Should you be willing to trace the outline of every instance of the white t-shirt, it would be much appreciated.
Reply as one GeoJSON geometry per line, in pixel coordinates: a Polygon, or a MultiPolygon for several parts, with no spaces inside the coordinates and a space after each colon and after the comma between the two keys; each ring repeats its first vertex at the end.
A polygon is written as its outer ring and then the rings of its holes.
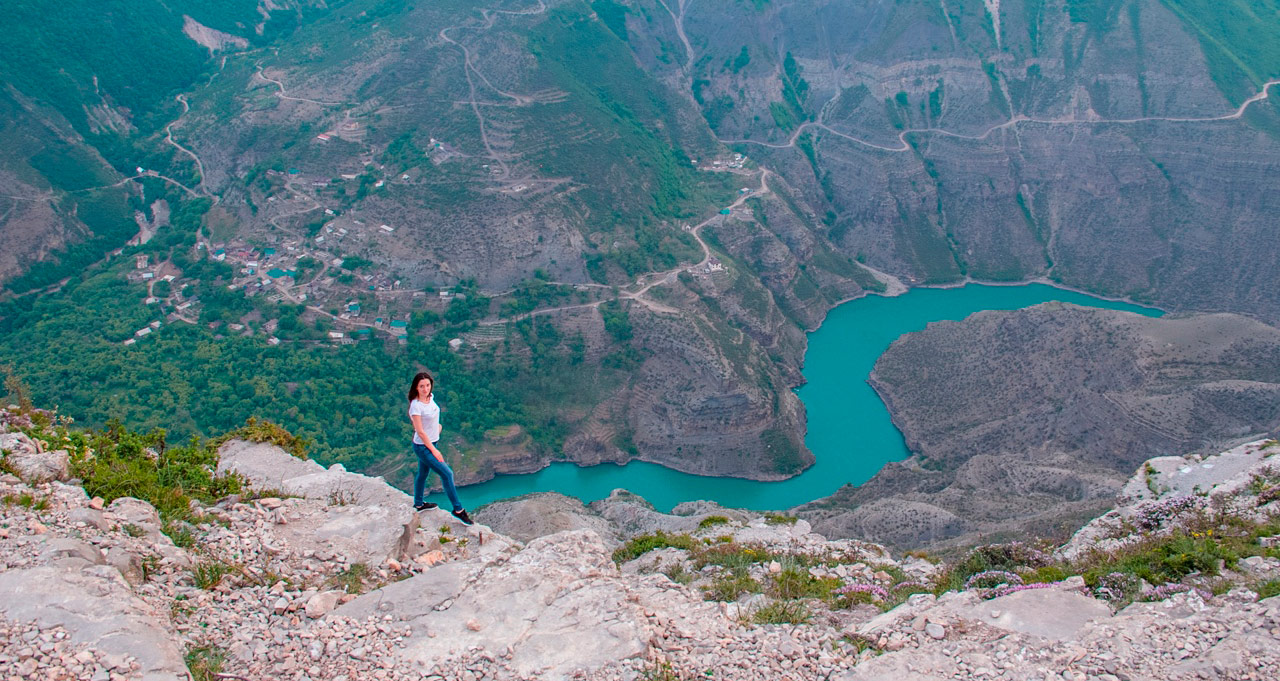
{"type": "MultiPolygon", "coordinates": [[[[417,399],[410,402],[409,414],[412,422],[412,416],[417,415],[421,417],[422,429],[433,444],[438,441],[441,433],[440,416],[440,410],[433,396],[425,403],[417,399]]],[[[421,439],[416,429],[413,436],[413,443],[421,445],[426,444],[421,439]]]]}

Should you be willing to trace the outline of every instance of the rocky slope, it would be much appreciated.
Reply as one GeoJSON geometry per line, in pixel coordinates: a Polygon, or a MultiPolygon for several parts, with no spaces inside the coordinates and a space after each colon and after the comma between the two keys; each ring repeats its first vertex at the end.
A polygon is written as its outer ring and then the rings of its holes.
{"type": "MultiPolygon", "coordinates": [[[[608,505],[632,538],[611,555],[596,529],[568,529],[520,543],[481,525],[461,528],[442,512],[410,513],[407,497],[378,480],[303,461],[272,445],[230,441],[220,451],[219,471],[241,474],[261,492],[194,507],[194,524],[176,528],[162,522],[154,507],[136,499],[90,499],[68,476],[66,451],[45,451],[44,439],[0,433],[5,469],[0,485],[0,673],[5,678],[154,680],[197,678],[298,679],[685,679],[708,674],[730,679],[1046,678],[1098,679],[1265,678],[1279,661],[1280,603],[1248,589],[1274,589],[1280,561],[1264,549],[1209,578],[1187,575],[1190,585],[1115,599],[1116,613],[1081,576],[1021,588],[1019,574],[974,574],[958,589],[936,597],[924,585],[956,569],[913,557],[895,561],[883,547],[852,540],[827,541],[805,523],[690,506],[684,518],[654,514],[620,493],[608,505]],[[787,625],[772,624],[786,608],[802,608],[810,615],[787,625]],[[758,584],[740,597],[726,583],[758,584]],[[816,584],[830,592],[821,599],[806,591],[816,584]],[[686,532],[652,534],[663,526],[686,532]]],[[[1202,462],[1192,475],[1172,461],[1155,461],[1150,498],[1117,512],[1148,520],[1141,542],[1176,532],[1185,518],[1188,483],[1207,507],[1234,503],[1233,522],[1268,528],[1253,542],[1274,546],[1277,473],[1274,442],[1257,444],[1202,462]]],[[[1067,546],[1100,547],[1094,528],[1067,546]]],[[[1121,541],[1133,530],[1111,528],[1106,540],[1121,541]]]]}
{"type": "Polygon", "coordinates": [[[1040,535],[1068,533],[1107,506],[1134,467],[1149,457],[1170,453],[1205,453],[1280,429],[1280,330],[1234,314],[1158,318],[1051,303],[1020,311],[979,313],[963,321],[938,323],[899,340],[878,360],[872,379],[915,455],[906,461],[889,465],[868,483],[805,506],[802,514],[823,531],[842,536],[862,536],[904,547],[1031,533],[1040,535]]]}

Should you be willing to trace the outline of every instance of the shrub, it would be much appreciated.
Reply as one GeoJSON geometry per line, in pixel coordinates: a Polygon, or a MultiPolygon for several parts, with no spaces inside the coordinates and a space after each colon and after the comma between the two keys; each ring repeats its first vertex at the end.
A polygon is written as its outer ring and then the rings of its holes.
{"type": "Polygon", "coordinates": [[[856,604],[882,604],[890,601],[890,595],[887,590],[880,586],[873,584],[855,583],[839,587],[832,592],[841,597],[846,608],[856,604]]]}
{"type": "Polygon", "coordinates": [[[163,429],[156,429],[144,434],[128,431],[117,421],[111,421],[105,430],[71,438],[75,452],[72,457],[73,473],[84,481],[83,486],[89,496],[100,496],[108,503],[120,497],[133,497],[146,501],[156,508],[165,521],[191,517],[191,500],[213,503],[220,498],[243,491],[243,479],[236,475],[216,476],[217,452],[213,444],[202,444],[195,437],[187,445],[168,447],[163,429]],[[86,456],[91,449],[93,456],[86,456]]]}
{"type": "Polygon", "coordinates": [[[1120,572],[1111,572],[1096,579],[1096,584],[1092,585],[1091,591],[1095,597],[1109,602],[1117,606],[1131,601],[1137,593],[1140,585],[1140,580],[1132,574],[1120,572]]]}
{"type": "Polygon", "coordinates": [[[727,517],[720,515],[711,515],[705,517],[699,522],[698,529],[700,530],[721,525],[727,524],[731,521],[727,517]]]}
{"type": "Polygon", "coordinates": [[[764,516],[765,522],[770,525],[793,525],[798,521],[797,517],[774,513],[766,513],[764,516]]]}
{"type": "Polygon", "coordinates": [[[1033,546],[1019,542],[974,547],[955,568],[961,579],[966,579],[981,572],[994,570],[1012,572],[1022,568],[1037,568],[1049,565],[1050,559],[1044,552],[1033,546]]]}
{"type": "Polygon", "coordinates": [[[305,438],[294,435],[285,428],[270,421],[250,417],[244,426],[228,432],[213,441],[212,446],[215,449],[227,441],[233,439],[239,439],[248,441],[269,443],[278,446],[292,454],[296,457],[304,460],[308,458],[307,450],[311,442],[305,438]]]}
{"type": "Polygon", "coordinates": [[[1204,508],[1204,499],[1196,496],[1175,496],[1163,500],[1145,502],[1138,507],[1134,516],[1133,522],[1138,529],[1144,531],[1152,531],[1160,528],[1186,514],[1199,511],[1204,508]]]}
{"type": "Polygon", "coordinates": [[[621,547],[615,550],[612,555],[613,560],[619,564],[624,563],[651,551],[662,548],[676,548],[686,550],[692,550],[698,547],[698,542],[688,534],[671,534],[661,531],[655,533],[636,536],[629,540],[621,547]]]}

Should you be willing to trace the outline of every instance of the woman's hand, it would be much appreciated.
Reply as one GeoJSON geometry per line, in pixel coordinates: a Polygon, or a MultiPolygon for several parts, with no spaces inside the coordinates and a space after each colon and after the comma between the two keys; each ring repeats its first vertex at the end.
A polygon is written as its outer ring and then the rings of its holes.
{"type": "Polygon", "coordinates": [[[440,451],[433,445],[429,445],[429,449],[432,454],[439,462],[444,463],[445,461],[440,451]]]}

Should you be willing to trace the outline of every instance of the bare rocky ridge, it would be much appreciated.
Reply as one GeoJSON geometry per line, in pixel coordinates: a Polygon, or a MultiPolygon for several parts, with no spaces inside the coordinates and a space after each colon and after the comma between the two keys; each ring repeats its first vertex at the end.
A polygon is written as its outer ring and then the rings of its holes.
{"type": "MultiPolygon", "coordinates": [[[[734,602],[705,601],[698,590],[724,569],[713,564],[695,571],[690,551],[671,548],[647,552],[616,567],[597,529],[567,529],[519,543],[482,526],[460,527],[438,510],[410,519],[358,525],[339,521],[351,515],[373,519],[408,504],[408,499],[379,480],[301,461],[274,446],[230,441],[219,467],[244,473],[255,486],[276,486],[304,496],[235,498],[199,509],[193,544],[180,548],[159,531],[159,515],[146,503],[125,497],[106,505],[66,482],[29,482],[0,474],[0,678],[115,681],[187,679],[186,661],[219,658],[222,678],[334,681],[341,679],[619,679],[690,678],[707,673],[734,680],[1022,678],[1051,679],[1265,679],[1280,661],[1280,602],[1259,599],[1249,586],[1280,576],[1280,559],[1253,556],[1218,578],[1236,586],[1218,597],[1195,589],[1130,605],[1115,613],[1076,577],[995,597],[981,589],[914,595],[886,613],[871,605],[819,610],[807,625],[755,625],[750,619],[773,599],[760,593],[734,602]],[[328,517],[328,533],[307,519],[328,517]],[[225,574],[210,575],[214,564],[229,566],[225,574]]],[[[883,547],[854,540],[826,540],[801,520],[780,523],[699,503],[679,509],[685,516],[656,514],[637,498],[619,492],[591,512],[611,520],[615,538],[666,527],[703,545],[738,546],[764,557],[747,571],[763,581],[794,570],[803,557],[810,576],[883,591],[934,577],[943,567],[915,557],[895,561],[883,547]]],[[[1135,493],[1115,513],[1126,518],[1149,514],[1150,505],[1187,499],[1188,488],[1209,503],[1238,505],[1242,522],[1277,513],[1275,494],[1251,481],[1275,473],[1275,442],[1258,442],[1206,459],[1157,459],[1128,484],[1135,493]]],[[[1102,518],[1065,548],[1124,540],[1127,531],[1102,518]]],[[[522,505],[545,510],[547,499],[512,500],[499,515],[514,518],[522,505]]],[[[1170,515],[1151,537],[1174,529],[1178,518],[1170,515]]]]}
{"type": "Polygon", "coordinates": [[[872,379],[915,455],[905,462],[890,464],[869,482],[802,507],[802,514],[823,532],[843,536],[862,536],[896,546],[971,542],[976,538],[1069,532],[1107,507],[1132,469],[1147,458],[1170,453],[1205,453],[1280,429],[1280,330],[1243,317],[1223,314],[1159,319],[1128,313],[1050,303],[1019,311],[978,313],[961,322],[941,322],[899,340],[878,360],[872,379]]]}

